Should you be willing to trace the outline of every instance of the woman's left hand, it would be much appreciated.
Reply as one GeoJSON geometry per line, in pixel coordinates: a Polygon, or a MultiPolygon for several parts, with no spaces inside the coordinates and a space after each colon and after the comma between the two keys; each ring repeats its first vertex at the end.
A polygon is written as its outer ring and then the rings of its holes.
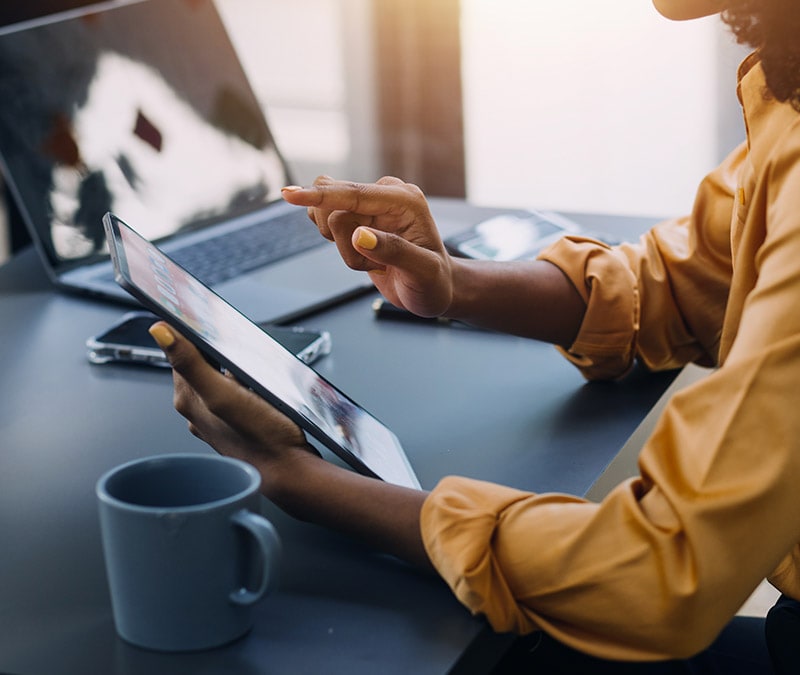
{"type": "Polygon", "coordinates": [[[173,368],[175,409],[188,421],[190,431],[221,454],[241,459],[255,465],[265,477],[277,475],[281,467],[298,459],[305,460],[307,455],[316,453],[308,443],[302,430],[294,423],[268,403],[234,379],[214,369],[191,343],[162,321],[151,326],[151,334],[167,356],[173,368]]]}
{"type": "Polygon", "coordinates": [[[308,442],[302,430],[274,407],[234,379],[215,370],[192,344],[163,321],[150,327],[150,333],[165,353],[173,368],[175,408],[188,420],[190,431],[222,454],[237,458],[252,464],[262,476],[261,492],[279,507],[294,517],[327,526],[348,534],[423,567],[431,566],[420,535],[419,519],[426,492],[389,484],[378,479],[361,475],[323,459],[308,442]]]}

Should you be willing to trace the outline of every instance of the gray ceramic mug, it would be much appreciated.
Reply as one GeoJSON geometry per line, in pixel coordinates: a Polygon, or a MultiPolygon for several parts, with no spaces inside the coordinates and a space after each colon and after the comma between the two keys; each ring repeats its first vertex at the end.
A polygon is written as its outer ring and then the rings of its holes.
{"type": "Polygon", "coordinates": [[[277,574],[281,552],[280,539],[270,522],[258,514],[260,476],[253,466],[235,459],[213,455],[178,454],[149,457],[118,466],[101,477],[96,486],[104,551],[116,630],[123,639],[138,646],[163,651],[185,651],[212,648],[232,641],[248,632],[253,626],[252,605],[270,591],[277,574]]]}

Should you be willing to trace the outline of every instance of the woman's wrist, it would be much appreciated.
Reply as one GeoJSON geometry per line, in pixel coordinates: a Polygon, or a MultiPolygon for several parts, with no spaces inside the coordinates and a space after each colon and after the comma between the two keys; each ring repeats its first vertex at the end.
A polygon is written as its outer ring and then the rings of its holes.
{"type": "Polygon", "coordinates": [[[580,326],[586,305],[567,276],[554,264],[541,260],[499,262],[454,258],[452,262],[452,301],[444,316],[494,330],[567,346],[571,345],[580,326]]]}
{"type": "Polygon", "coordinates": [[[262,476],[262,493],[279,508],[293,518],[327,527],[360,539],[379,549],[423,567],[431,567],[421,539],[419,521],[421,508],[427,493],[398,486],[356,472],[324,459],[310,447],[294,446],[283,451],[276,459],[261,462],[258,468],[262,476]]]}
{"type": "Polygon", "coordinates": [[[336,479],[336,474],[346,470],[322,458],[314,448],[307,444],[285,450],[279,458],[261,462],[258,468],[262,478],[261,493],[282,510],[292,516],[302,520],[316,520],[313,510],[313,506],[322,489],[336,479]]]}
{"type": "Polygon", "coordinates": [[[475,261],[451,256],[450,266],[451,301],[448,307],[442,316],[449,319],[469,321],[474,312],[475,304],[479,297],[474,292],[476,285],[473,280],[475,272],[475,261]]]}

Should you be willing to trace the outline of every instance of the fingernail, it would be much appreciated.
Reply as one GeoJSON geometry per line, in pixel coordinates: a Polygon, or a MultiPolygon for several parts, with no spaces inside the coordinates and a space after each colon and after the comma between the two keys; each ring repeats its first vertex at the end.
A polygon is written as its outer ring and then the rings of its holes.
{"type": "Polygon", "coordinates": [[[300,191],[304,189],[303,187],[296,185],[290,185],[282,188],[281,187],[281,192],[286,192],[290,193],[300,191]]]}
{"type": "Polygon", "coordinates": [[[356,245],[367,250],[373,250],[377,245],[378,241],[376,235],[370,230],[363,228],[358,228],[357,234],[356,245]]]}
{"type": "Polygon", "coordinates": [[[171,330],[163,324],[155,324],[148,329],[150,334],[162,349],[168,349],[175,341],[175,337],[171,330]]]}

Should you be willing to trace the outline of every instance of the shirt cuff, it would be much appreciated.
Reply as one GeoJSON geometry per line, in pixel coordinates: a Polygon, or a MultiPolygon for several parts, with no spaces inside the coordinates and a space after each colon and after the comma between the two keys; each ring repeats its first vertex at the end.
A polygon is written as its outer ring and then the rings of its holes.
{"type": "Polygon", "coordinates": [[[586,311],[578,335],[568,350],[558,349],[590,380],[615,379],[624,376],[634,365],[636,339],[639,328],[639,295],[636,277],[631,270],[623,253],[596,240],[569,235],[561,239],[543,251],[537,258],[558,266],[570,280],[586,304],[586,311]]]}
{"type": "Polygon", "coordinates": [[[448,584],[459,601],[474,614],[485,616],[496,632],[530,633],[539,627],[518,608],[517,602],[504,577],[493,551],[492,541],[498,522],[498,514],[514,503],[531,497],[530,493],[477,480],[451,476],[443,479],[424,501],[421,516],[421,530],[426,551],[435,568],[448,584]]]}

